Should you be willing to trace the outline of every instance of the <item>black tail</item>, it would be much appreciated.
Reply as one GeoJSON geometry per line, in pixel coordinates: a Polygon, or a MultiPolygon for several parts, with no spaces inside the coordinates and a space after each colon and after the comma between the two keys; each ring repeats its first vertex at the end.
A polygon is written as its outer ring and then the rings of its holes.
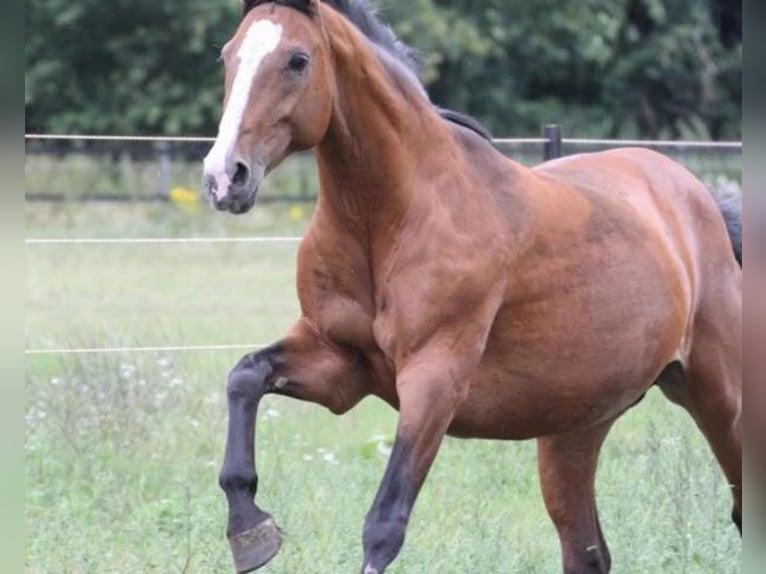
{"type": "Polygon", "coordinates": [[[713,192],[713,195],[718,205],[725,222],[732,245],[735,256],[741,267],[742,265],[742,193],[728,194],[713,192]]]}

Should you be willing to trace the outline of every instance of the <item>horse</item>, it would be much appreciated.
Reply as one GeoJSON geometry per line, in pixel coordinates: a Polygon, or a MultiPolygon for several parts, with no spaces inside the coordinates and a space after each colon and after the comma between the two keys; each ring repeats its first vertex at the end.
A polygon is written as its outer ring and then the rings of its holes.
{"type": "MultiPolygon", "coordinates": [[[[612,562],[596,510],[594,479],[600,447],[613,423],[655,385],[694,417],[732,488],[734,521],[741,531],[742,271],[735,231],[731,237],[713,194],[685,168],[652,150],[629,148],[565,157],[529,169],[500,154],[474,119],[433,105],[417,75],[415,56],[362,0],[245,0],[240,24],[221,54],[225,69],[225,97],[218,135],[204,162],[203,189],[214,209],[239,215],[251,209],[262,180],[294,151],[313,150],[320,186],[315,212],[297,251],[297,281],[300,315],[281,341],[242,356],[227,378],[228,431],[219,481],[228,501],[227,535],[238,573],[259,569],[277,554],[283,537],[272,516],[254,504],[259,481],[254,462],[256,410],[263,395],[272,394],[313,402],[341,415],[372,394],[399,410],[395,439],[379,489],[364,520],[362,574],[382,574],[400,552],[411,511],[444,436],[535,441],[543,501],[559,536],[564,573],[608,573],[612,562]]],[[[727,207],[726,217],[735,224],[740,216],[727,207]]]]}

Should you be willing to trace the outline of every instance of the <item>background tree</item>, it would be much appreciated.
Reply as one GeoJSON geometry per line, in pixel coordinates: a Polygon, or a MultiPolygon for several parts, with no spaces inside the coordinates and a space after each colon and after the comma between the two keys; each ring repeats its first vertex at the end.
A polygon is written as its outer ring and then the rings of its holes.
{"type": "Polygon", "coordinates": [[[616,122],[610,134],[628,133],[636,136],[706,138],[740,137],[741,93],[741,7],[735,8],[731,2],[687,0],[629,0],[619,36],[619,48],[604,80],[604,105],[616,122]]]}
{"type": "MultiPolygon", "coordinates": [[[[478,116],[496,135],[536,135],[544,123],[559,122],[569,135],[590,136],[741,138],[741,4],[730,0],[476,0],[376,0],[384,19],[423,56],[423,76],[434,102],[478,116]]],[[[213,134],[220,114],[222,72],[217,53],[236,27],[240,6],[233,0],[116,0],[106,3],[93,0],[26,0],[26,131],[124,133],[213,134]]]]}
{"type": "Polygon", "coordinates": [[[220,111],[222,69],[217,60],[219,50],[231,34],[239,16],[239,7],[235,1],[187,0],[75,0],[26,0],[26,64],[25,89],[27,131],[81,132],[131,134],[136,133],[212,133],[220,111]]]}

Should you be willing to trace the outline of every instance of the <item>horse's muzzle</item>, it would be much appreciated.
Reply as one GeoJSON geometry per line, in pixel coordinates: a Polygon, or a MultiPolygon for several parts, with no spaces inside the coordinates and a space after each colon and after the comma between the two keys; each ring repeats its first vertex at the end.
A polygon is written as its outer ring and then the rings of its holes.
{"type": "Polygon", "coordinates": [[[216,209],[220,211],[227,211],[233,214],[243,214],[250,210],[254,205],[258,190],[258,186],[251,181],[244,185],[233,183],[229,185],[226,194],[222,196],[218,193],[218,181],[212,176],[206,174],[203,179],[203,187],[207,198],[210,204],[216,209]]]}
{"type": "Polygon", "coordinates": [[[253,189],[251,193],[242,193],[234,194],[230,192],[226,196],[221,199],[213,196],[211,203],[218,211],[227,211],[233,214],[243,214],[249,211],[254,205],[257,193],[257,189],[253,189]]]}

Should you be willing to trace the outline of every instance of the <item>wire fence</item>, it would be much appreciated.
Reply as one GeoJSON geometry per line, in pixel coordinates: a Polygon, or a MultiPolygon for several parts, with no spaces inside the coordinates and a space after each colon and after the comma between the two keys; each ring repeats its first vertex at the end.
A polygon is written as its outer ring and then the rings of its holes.
{"type": "MultiPolygon", "coordinates": [[[[52,134],[33,133],[24,135],[26,141],[114,142],[175,143],[214,143],[215,138],[208,136],[126,136],[75,134],[52,134]]],[[[742,149],[742,141],[718,141],[662,140],[599,139],[577,138],[562,138],[562,142],[579,145],[585,145],[619,147],[631,146],[677,148],[723,148],[742,149]]],[[[508,144],[512,145],[521,144],[527,144],[542,145],[552,140],[542,136],[541,138],[494,138],[493,142],[499,145],[508,144]]]]}
{"type": "Polygon", "coordinates": [[[236,344],[234,345],[198,345],[176,346],[155,346],[133,347],[105,347],[83,348],[64,348],[30,349],[25,350],[25,355],[30,356],[59,355],[93,355],[116,354],[153,353],[198,352],[243,350],[256,351],[267,347],[265,344],[236,344]]]}
{"type": "MultiPolygon", "coordinates": [[[[215,138],[210,137],[126,136],[59,134],[26,134],[25,199],[29,202],[122,202],[159,203],[198,200],[202,160],[215,138]]],[[[741,178],[742,142],[661,141],[564,138],[558,126],[546,126],[543,138],[496,138],[493,143],[501,152],[526,165],[532,165],[554,157],[617,147],[632,146],[649,147],[663,152],[686,165],[701,177],[710,179],[720,176],[736,180],[741,178]]],[[[317,183],[313,160],[306,153],[298,155],[268,179],[259,195],[260,203],[315,201],[317,183]]]]}
{"type": "MultiPolygon", "coordinates": [[[[83,201],[111,201],[191,203],[197,202],[202,160],[214,139],[209,137],[180,137],[26,134],[26,182],[25,197],[31,208],[38,202],[73,204],[72,210],[83,201]]],[[[618,140],[562,138],[560,130],[548,127],[543,138],[498,138],[493,142],[500,151],[529,166],[558,156],[618,147],[634,146],[658,149],[685,164],[709,185],[741,185],[742,142],[726,142],[618,140]]],[[[209,245],[228,244],[295,245],[301,240],[300,235],[270,235],[153,237],[149,236],[124,237],[27,237],[24,244],[31,249],[48,247],[209,245]]],[[[312,159],[304,154],[270,176],[258,201],[309,202],[314,200],[317,187],[312,159]]],[[[263,344],[196,344],[192,345],[26,348],[25,356],[57,356],[144,353],[205,352],[261,349],[263,344]]]]}
{"type": "Polygon", "coordinates": [[[186,237],[180,238],[158,237],[136,238],[25,238],[25,245],[48,245],[52,246],[77,245],[132,245],[213,244],[249,243],[272,244],[297,243],[302,239],[298,236],[256,236],[254,237],[186,237]]]}

